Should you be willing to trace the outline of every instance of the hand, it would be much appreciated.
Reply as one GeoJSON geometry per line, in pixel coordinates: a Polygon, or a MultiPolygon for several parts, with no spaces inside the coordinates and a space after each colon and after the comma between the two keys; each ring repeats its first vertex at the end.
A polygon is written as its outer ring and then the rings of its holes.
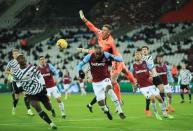
{"type": "Polygon", "coordinates": [[[84,74],[83,70],[79,70],[79,77],[82,79],[86,78],[85,77],[85,72],[84,74]]]}
{"type": "Polygon", "coordinates": [[[87,19],[86,19],[82,10],[79,10],[79,14],[81,19],[83,20],[81,21],[87,22],[87,19]]]}
{"type": "Polygon", "coordinates": [[[138,87],[138,83],[136,82],[134,83],[132,83],[133,91],[135,94],[136,92],[138,87]]]}
{"type": "Polygon", "coordinates": [[[137,87],[133,87],[133,93],[136,93],[137,89],[137,87]]]}

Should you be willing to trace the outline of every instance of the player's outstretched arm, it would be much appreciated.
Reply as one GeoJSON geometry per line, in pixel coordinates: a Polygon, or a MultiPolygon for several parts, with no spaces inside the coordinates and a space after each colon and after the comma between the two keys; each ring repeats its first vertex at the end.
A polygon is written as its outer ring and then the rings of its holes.
{"type": "Polygon", "coordinates": [[[122,62],[123,62],[123,59],[121,57],[113,55],[107,52],[104,52],[105,57],[111,60],[111,61],[122,62]]]}
{"type": "Polygon", "coordinates": [[[83,11],[81,10],[80,9],[79,13],[81,20],[85,23],[87,27],[97,35],[99,35],[100,30],[96,27],[89,21],[88,21],[84,15],[83,11]]]}
{"type": "Polygon", "coordinates": [[[88,21],[84,15],[83,11],[81,10],[79,10],[79,14],[82,21],[86,23],[88,21]]]}

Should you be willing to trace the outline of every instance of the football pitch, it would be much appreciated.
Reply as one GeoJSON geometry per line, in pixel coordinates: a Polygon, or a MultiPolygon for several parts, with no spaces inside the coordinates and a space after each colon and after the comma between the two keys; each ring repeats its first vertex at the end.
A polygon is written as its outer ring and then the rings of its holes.
{"type": "MultiPolygon", "coordinates": [[[[59,131],[193,131],[193,103],[191,104],[187,101],[183,104],[179,103],[180,101],[180,95],[173,95],[173,107],[175,108],[175,112],[171,114],[175,116],[174,120],[164,119],[161,121],[156,120],[154,116],[148,118],[144,113],[145,102],[145,98],[141,95],[137,95],[125,94],[122,95],[124,102],[123,110],[127,116],[125,120],[121,120],[116,112],[115,114],[115,109],[112,102],[111,102],[109,97],[108,99],[108,105],[113,116],[113,120],[111,121],[107,119],[103,112],[99,108],[97,104],[93,108],[94,113],[90,113],[86,107],[86,104],[93,98],[94,94],[89,94],[85,96],[81,96],[78,94],[73,94],[66,100],[63,99],[67,116],[66,120],[60,118],[60,113],[58,105],[54,99],[52,99],[52,103],[57,114],[56,118],[53,118],[48,111],[49,115],[57,126],[59,131]]],[[[27,111],[24,105],[23,96],[20,100],[16,111],[16,115],[12,116],[11,112],[12,108],[12,103],[11,94],[0,94],[0,131],[44,131],[53,130],[42,120],[41,120],[37,113],[32,109],[36,116],[26,116],[27,111]]],[[[189,99],[185,95],[185,100],[189,99]]]]}

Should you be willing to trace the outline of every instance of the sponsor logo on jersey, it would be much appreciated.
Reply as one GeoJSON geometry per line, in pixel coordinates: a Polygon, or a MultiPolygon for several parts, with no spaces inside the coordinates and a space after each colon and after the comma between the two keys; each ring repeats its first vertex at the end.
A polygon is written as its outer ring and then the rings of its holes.
{"type": "Polygon", "coordinates": [[[43,77],[50,76],[50,73],[45,73],[47,74],[43,74],[42,73],[43,77]]]}
{"type": "Polygon", "coordinates": [[[147,69],[143,70],[140,70],[136,71],[136,74],[147,72],[147,69]]]}
{"type": "Polygon", "coordinates": [[[105,63],[91,63],[92,66],[105,66],[105,63]]]}

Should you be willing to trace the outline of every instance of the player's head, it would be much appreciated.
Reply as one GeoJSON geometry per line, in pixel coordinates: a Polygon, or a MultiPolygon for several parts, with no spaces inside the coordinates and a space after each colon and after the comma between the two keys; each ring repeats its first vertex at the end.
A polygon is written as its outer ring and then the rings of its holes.
{"type": "Polygon", "coordinates": [[[17,58],[15,59],[17,60],[19,65],[20,65],[20,69],[21,68],[25,67],[26,63],[26,62],[25,58],[23,54],[18,54],[17,58]]]}
{"type": "Polygon", "coordinates": [[[96,58],[96,60],[101,60],[101,59],[103,56],[104,52],[101,46],[97,45],[94,47],[94,51],[96,58]]]}
{"type": "Polygon", "coordinates": [[[109,34],[110,36],[111,30],[111,26],[107,24],[105,24],[104,26],[103,24],[102,31],[102,38],[103,40],[107,38],[108,38],[109,34]]]}
{"type": "Polygon", "coordinates": [[[149,47],[147,46],[142,46],[141,50],[143,55],[148,55],[149,51],[149,47]]]}
{"type": "Polygon", "coordinates": [[[134,54],[135,60],[136,61],[141,61],[142,57],[141,50],[139,47],[135,52],[134,54]]]}
{"type": "Polygon", "coordinates": [[[69,73],[67,69],[63,69],[65,70],[63,71],[65,75],[68,75],[69,73]]]}
{"type": "Polygon", "coordinates": [[[41,66],[46,65],[46,61],[44,56],[40,56],[39,58],[39,62],[41,66]]]}
{"type": "Polygon", "coordinates": [[[164,62],[163,57],[162,55],[157,55],[156,58],[156,63],[158,64],[162,64],[164,62]]]}
{"type": "Polygon", "coordinates": [[[182,69],[186,69],[186,64],[182,64],[182,69]]]}
{"type": "Polygon", "coordinates": [[[17,49],[13,49],[12,52],[12,56],[15,60],[19,54],[19,50],[17,49]]]}

